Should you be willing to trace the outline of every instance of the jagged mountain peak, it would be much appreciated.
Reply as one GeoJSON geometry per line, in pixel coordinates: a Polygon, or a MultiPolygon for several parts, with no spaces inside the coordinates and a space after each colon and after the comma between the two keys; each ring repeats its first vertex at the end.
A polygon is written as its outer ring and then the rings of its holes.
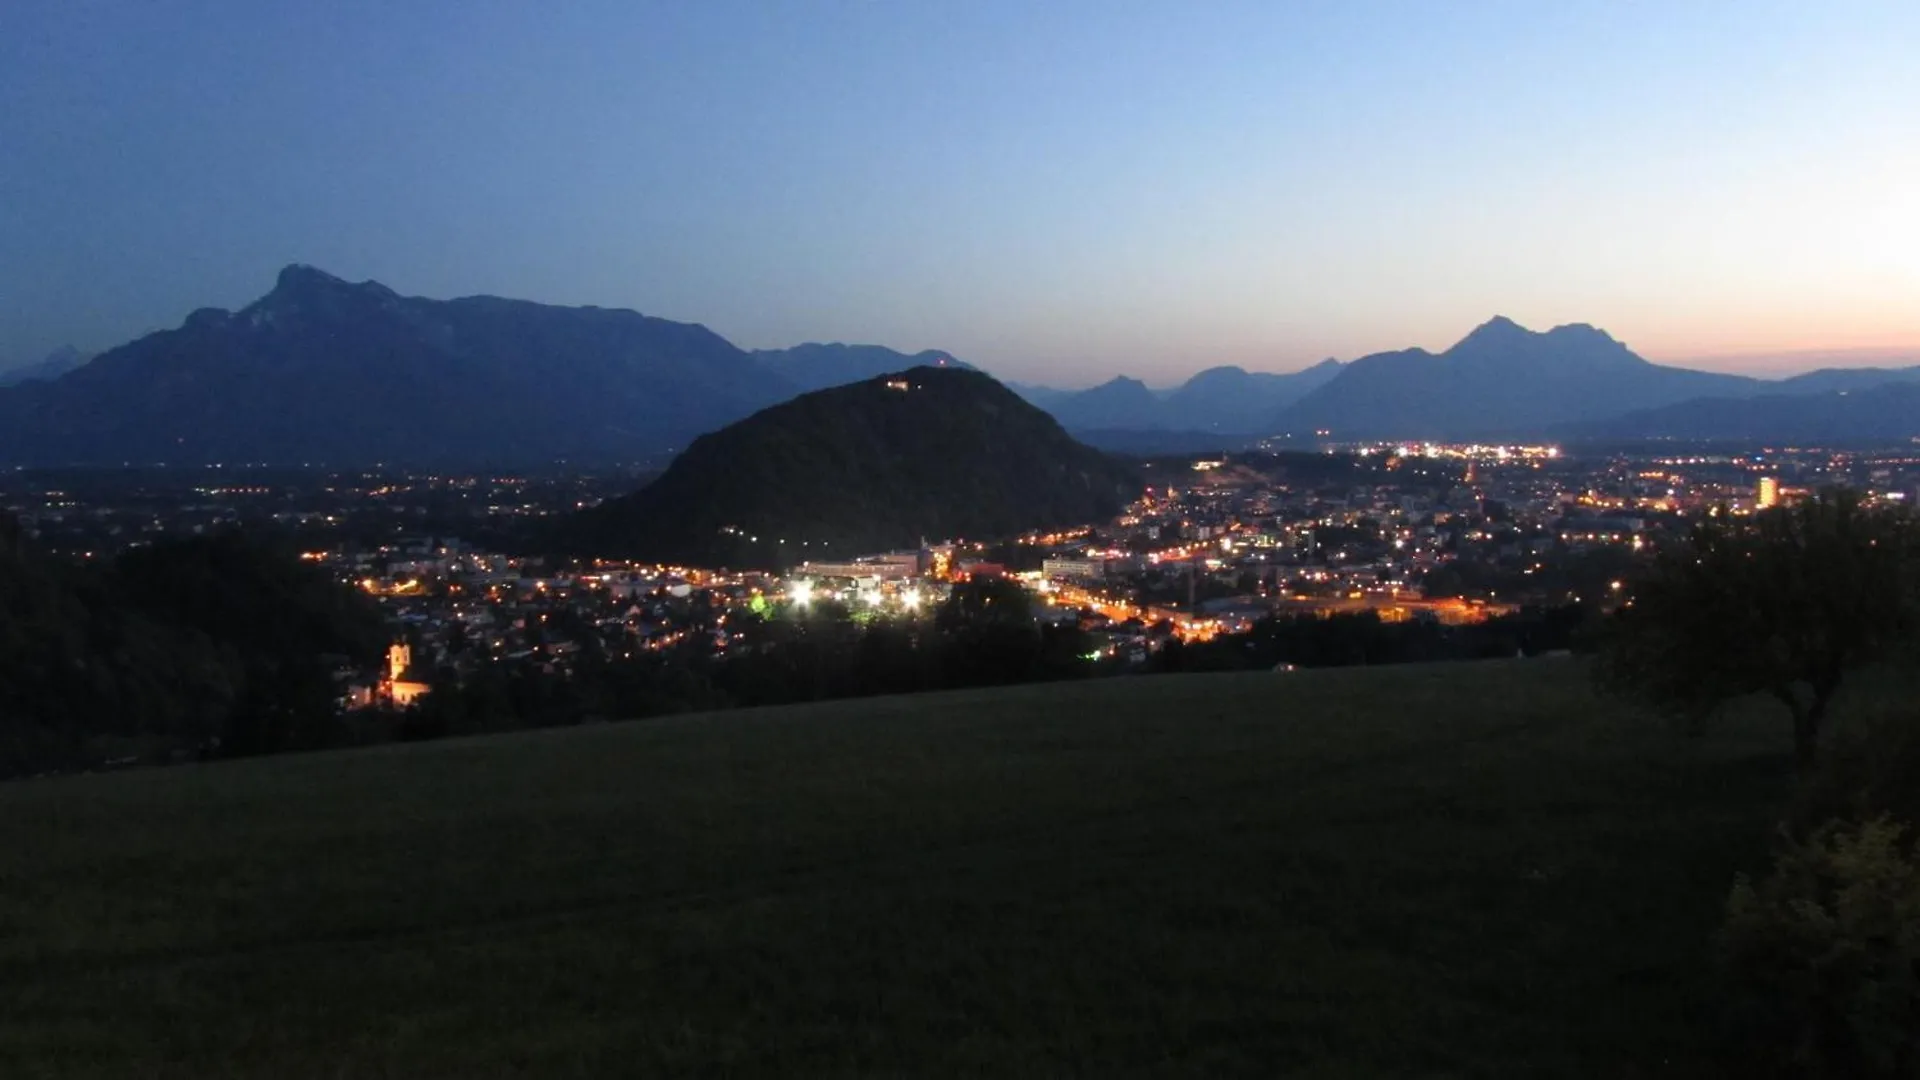
{"type": "Polygon", "coordinates": [[[1547,338],[1562,340],[1589,338],[1611,342],[1617,341],[1604,330],[1584,321],[1557,325],[1546,331],[1535,331],[1504,315],[1495,315],[1472,330],[1455,345],[1455,349],[1471,344],[1511,344],[1535,341],[1547,338]]]}
{"type": "Polygon", "coordinates": [[[370,299],[391,300],[399,298],[395,292],[377,281],[351,282],[308,264],[292,263],[282,268],[277,275],[274,288],[256,304],[284,305],[324,297],[365,297],[370,299]]]}
{"type": "Polygon", "coordinates": [[[290,263],[281,269],[277,275],[275,290],[296,290],[304,288],[337,286],[344,287],[349,284],[345,280],[309,264],[299,263],[290,263]]]}
{"type": "Polygon", "coordinates": [[[1534,332],[1504,315],[1496,315],[1475,328],[1455,345],[1455,349],[1472,345],[1505,344],[1537,336],[1534,332]]]}
{"type": "Polygon", "coordinates": [[[1356,360],[1319,389],[1273,419],[1276,430],[1330,430],[1350,435],[1395,437],[1488,437],[1538,433],[1559,423],[1588,420],[1715,393],[1738,394],[1751,390],[1752,379],[1659,367],[1641,358],[1605,332],[1585,323],[1566,324],[1544,333],[1530,331],[1507,317],[1495,316],[1437,357],[1418,350],[1380,354],[1356,360]]]}
{"type": "Polygon", "coordinates": [[[1505,368],[1519,365],[1530,369],[1542,365],[1558,367],[1611,367],[1646,362],[1604,331],[1586,323],[1563,324],[1545,332],[1533,331],[1503,316],[1496,316],[1478,327],[1441,355],[1442,359],[1458,364],[1480,365],[1493,364],[1505,368]]]}

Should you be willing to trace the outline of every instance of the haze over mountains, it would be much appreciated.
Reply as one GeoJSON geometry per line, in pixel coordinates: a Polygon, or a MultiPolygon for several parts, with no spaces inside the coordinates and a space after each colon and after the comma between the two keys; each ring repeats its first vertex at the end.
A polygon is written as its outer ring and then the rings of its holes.
{"type": "Polygon", "coordinates": [[[11,368],[0,370],[0,388],[38,381],[51,381],[85,364],[91,358],[70,344],[54,350],[37,362],[11,368]]]}
{"type": "Polygon", "coordinates": [[[1920,379],[1912,369],[1904,369],[1906,380],[1804,394],[1771,393],[1754,396],[1703,398],[1590,423],[1567,425],[1560,433],[1568,438],[1642,439],[1682,437],[1691,439],[1753,442],[1774,440],[1805,445],[1828,443],[1899,442],[1920,437],[1920,379]]]}
{"type": "MultiPolygon", "coordinates": [[[[405,297],[376,282],[349,283],[310,266],[283,269],[271,292],[237,312],[202,308],[176,328],[147,335],[88,360],[66,351],[37,366],[33,378],[0,388],[0,462],[16,464],[189,463],[463,464],[598,463],[662,460],[700,435],[798,394],[919,366],[972,369],[937,349],[910,356],[878,345],[815,344],[748,352],[702,326],[613,309],[556,306],[485,296],[446,300],[405,297]]],[[[1849,439],[1910,437],[1920,430],[1878,386],[1920,382],[1920,369],[1828,369],[1775,381],[1651,364],[1599,329],[1577,324],[1537,333],[1495,317],[1440,354],[1412,348],[1278,374],[1215,366],[1164,392],[1124,376],[1080,392],[1019,385],[1018,392],[1096,446],[1140,445],[1175,435],[1354,439],[1705,436],[1735,430],[1747,438],[1849,439]],[[1740,408],[1725,403],[1779,397],[1740,408]]]]}

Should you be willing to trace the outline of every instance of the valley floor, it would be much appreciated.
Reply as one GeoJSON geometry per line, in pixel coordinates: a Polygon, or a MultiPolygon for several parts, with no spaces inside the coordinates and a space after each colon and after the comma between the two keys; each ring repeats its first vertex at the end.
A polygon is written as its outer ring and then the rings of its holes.
{"type": "Polygon", "coordinates": [[[1715,1036],[1710,941],[1734,872],[1759,866],[1789,779],[1784,720],[1751,718],[1694,739],[1595,701],[1575,660],[1130,679],[835,703],[354,752],[20,783],[0,790],[0,1074],[206,1077],[910,1074],[1606,1076],[1710,1075],[1715,1036]]]}

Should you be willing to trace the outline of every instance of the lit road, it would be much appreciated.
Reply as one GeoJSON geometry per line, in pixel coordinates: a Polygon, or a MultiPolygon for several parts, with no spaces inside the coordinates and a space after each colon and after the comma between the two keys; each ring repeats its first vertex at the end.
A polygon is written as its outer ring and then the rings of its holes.
{"type": "Polygon", "coordinates": [[[1116,622],[1138,618],[1149,624],[1165,621],[1173,624],[1177,637],[1186,642],[1207,641],[1220,632],[1218,620],[1195,617],[1175,609],[1162,607],[1144,607],[1087,590],[1081,586],[1065,583],[1052,584],[1048,602],[1079,608],[1089,608],[1116,622]]]}

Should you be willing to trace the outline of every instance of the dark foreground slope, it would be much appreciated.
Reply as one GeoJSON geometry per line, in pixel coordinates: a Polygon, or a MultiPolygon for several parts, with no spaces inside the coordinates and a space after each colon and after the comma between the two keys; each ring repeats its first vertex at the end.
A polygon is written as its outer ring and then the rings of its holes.
{"type": "Polygon", "coordinates": [[[843,703],[358,752],[18,784],[0,789],[0,1058],[8,1075],[213,1076],[1002,1075],[1712,1076],[1710,942],[1733,871],[1757,864],[1788,771],[1776,724],[1687,740],[1599,708],[1570,660],[1419,668],[1131,679],[843,703]]]}
{"type": "Polygon", "coordinates": [[[586,553],[728,565],[776,565],[814,558],[914,545],[925,539],[999,536],[1034,528],[1085,523],[1112,517],[1139,489],[1139,480],[1121,463],[1070,438],[1053,419],[984,374],[952,368],[920,368],[807,394],[697,439],[657,480],[635,493],[576,516],[558,545],[586,553]]]}

